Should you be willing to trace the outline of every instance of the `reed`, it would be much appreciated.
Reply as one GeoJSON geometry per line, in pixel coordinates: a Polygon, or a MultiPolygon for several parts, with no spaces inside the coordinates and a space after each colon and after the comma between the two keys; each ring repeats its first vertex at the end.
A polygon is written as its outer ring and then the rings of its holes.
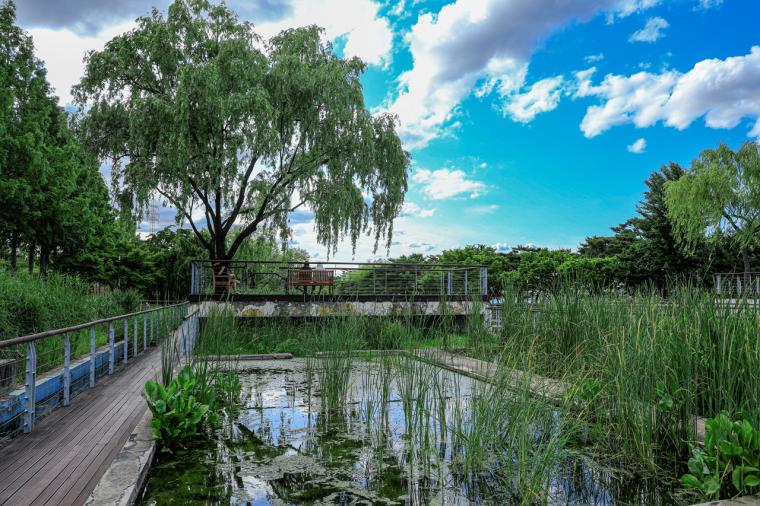
{"type": "Polygon", "coordinates": [[[745,300],[729,307],[716,300],[710,292],[687,286],[671,290],[667,299],[646,290],[629,295],[618,293],[593,294],[573,287],[561,288],[537,306],[531,307],[514,299],[505,300],[503,319],[505,350],[523,356],[529,349],[534,358],[530,365],[531,372],[556,378],[564,377],[580,384],[589,399],[586,410],[598,418],[599,443],[607,453],[647,471],[655,472],[663,467],[679,468],[688,452],[688,442],[695,440],[695,415],[709,417],[724,411],[730,415],[744,417],[754,423],[760,422],[760,406],[755,399],[760,387],[760,320],[755,309],[745,300]]]}

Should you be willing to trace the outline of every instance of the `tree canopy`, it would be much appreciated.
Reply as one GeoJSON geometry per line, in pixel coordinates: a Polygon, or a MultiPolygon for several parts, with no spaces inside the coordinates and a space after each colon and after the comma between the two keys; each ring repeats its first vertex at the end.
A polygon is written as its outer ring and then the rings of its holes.
{"type": "Polygon", "coordinates": [[[289,236],[288,213],[305,205],[313,211],[318,241],[334,251],[339,241],[348,236],[354,245],[361,234],[373,232],[376,247],[383,238],[389,246],[394,218],[399,214],[407,186],[408,157],[395,130],[395,117],[386,114],[372,115],[365,107],[360,77],[366,66],[357,58],[338,58],[318,27],[314,26],[284,31],[266,42],[256,35],[250,23],[240,21],[232,10],[205,0],[177,0],[170,6],[166,17],[154,9],[150,16],[139,18],[135,29],[109,41],[103,50],[87,55],[85,73],[74,94],[81,110],[84,139],[99,155],[113,160],[113,186],[133,200],[137,214],[155,197],[178,209],[178,217],[188,222],[212,259],[232,259],[247,237],[262,229],[275,230],[283,240],[289,236]],[[226,240],[235,225],[241,226],[233,241],[226,240]],[[209,235],[200,233],[204,221],[209,235]]]}
{"type": "Polygon", "coordinates": [[[736,152],[723,143],[716,149],[704,150],[682,177],[666,184],[668,215],[673,224],[676,239],[692,252],[705,239],[715,241],[728,236],[741,250],[745,274],[750,271],[750,249],[757,245],[760,228],[760,146],[754,142],[745,142],[736,152]]]}

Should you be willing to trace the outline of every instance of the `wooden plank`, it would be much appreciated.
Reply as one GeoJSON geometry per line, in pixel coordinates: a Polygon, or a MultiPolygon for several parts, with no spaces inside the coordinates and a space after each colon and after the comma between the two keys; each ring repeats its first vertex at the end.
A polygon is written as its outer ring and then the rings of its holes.
{"type": "Polygon", "coordinates": [[[71,406],[57,410],[41,421],[36,431],[17,438],[0,451],[3,461],[0,470],[0,504],[83,504],[113,458],[121,448],[145,410],[145,404],[140,394],[147,379],[155,378],[160,367],[160,351],[156,349],[140,356],[126,368],[98,383],[95,388],[84,391],[73,400],[71,406]]]}
{"type": "Polygon", "coordinates": [[[104,462],[109,463],[121,448],[146,409],[144,401],[139,396],[144,380],[151,379],[154,375],[148,370],[147,374],[141,376],[139,382],[135,382],[130,390],[132,395],[128,402],[122,405],[111,417],[114,423],[101,424],[97,431],[89,436],[92,440],[99,442],[94,445],[80,446],[80,453],[77,460],[59,470],[56,476],[35,500],[35,502],[57,504],[72,504],[71,500],[61,500],[61,496],[73,494],[71,499],[84,492],[84,488],[90,481],[94,481],[92,488],[105,470],[104,462]],[[139,384],[139,388],[134,387],[139,384]]]}
{"type": "MultiPolygon", "coordinates": [[[[109,406],[103,403],[104,399],[111,404],[123,402],[124,397],[129,394],[124,390],[115,395],[110,390],[106,390],[88,389],[78,396],[80,409],[74,414],[56,419],[44,419],[40,426],[40,437],[36,437],[34,445],[26,445],[24,435],[11,442],[17,447],[13,453],[14,457],[9,457],[10,462],[8,467],[14,467],[13,475],[7,477],[6,470],[0,473],[0,477],[4,478],[0,483],[6,483],[4,489],[0,491],[0,501],[4,495],[4,490],[14,483],[16,475],[24,475],[36,464],[41,460],[49,459],[51,451],[57,454],[71,444],[71,438],[75,437],[77,441],[86,435],[84,429],[100,422],[110,411],[109,406]]],[[[139,366],[136,362],[132,369],[124,371],[123,375],[117,376],[108,384],[113,385],[118,380],[120,384],[133,382],[135,378],[141,372],[139,366]]]]}

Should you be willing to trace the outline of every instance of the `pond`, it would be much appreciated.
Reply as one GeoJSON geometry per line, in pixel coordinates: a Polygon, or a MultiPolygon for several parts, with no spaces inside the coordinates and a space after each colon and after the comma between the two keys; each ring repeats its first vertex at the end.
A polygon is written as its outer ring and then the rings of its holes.
{"type": "MultiPolygon", "coordinates": [[[[499,440],[514,451],[496,451],[488,435],[496,417],[486,411],[494,406],[479,401],[489,394],[486,386],[477,380],[411,359],[386,357],[328,365],[317,359],[239,363],[238,372],[244,390],[240,408],[228,414],[209,436],[172,455],[159,453],[149,475],[140,504],[513,504],[539,502],[553,504],[677,504],[667,480],[645,480],[610,471],[579,451],[568,451],[569,440],[556,436],[565,426],[554,411],[526,410],[518,403],[498,407],[515,411],[507,417],[516,428],[516,419],[529,420],[517,429],[498,424],[499,440]]],[[[582,438],[575,437],[574,444],[582,446],[582,438]]]]}

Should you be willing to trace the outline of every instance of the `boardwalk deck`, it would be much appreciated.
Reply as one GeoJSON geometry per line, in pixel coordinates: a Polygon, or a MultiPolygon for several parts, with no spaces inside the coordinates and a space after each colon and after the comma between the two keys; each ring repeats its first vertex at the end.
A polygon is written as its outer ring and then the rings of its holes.
{"type": "Polygon", "coordinates": [[[140,393],[146,380],[160,376],[160,349],[154,348],[132,360],[127,366],[98,382],[95,388],[83,392],[73,399],[70,406],[58,409],[40,421],[33,433],[20,435],[0,450],[0,504],[15,505],[37,504],[62,505],[76,505],[83,504],[144,413],[146,408],[140,393]]]}

